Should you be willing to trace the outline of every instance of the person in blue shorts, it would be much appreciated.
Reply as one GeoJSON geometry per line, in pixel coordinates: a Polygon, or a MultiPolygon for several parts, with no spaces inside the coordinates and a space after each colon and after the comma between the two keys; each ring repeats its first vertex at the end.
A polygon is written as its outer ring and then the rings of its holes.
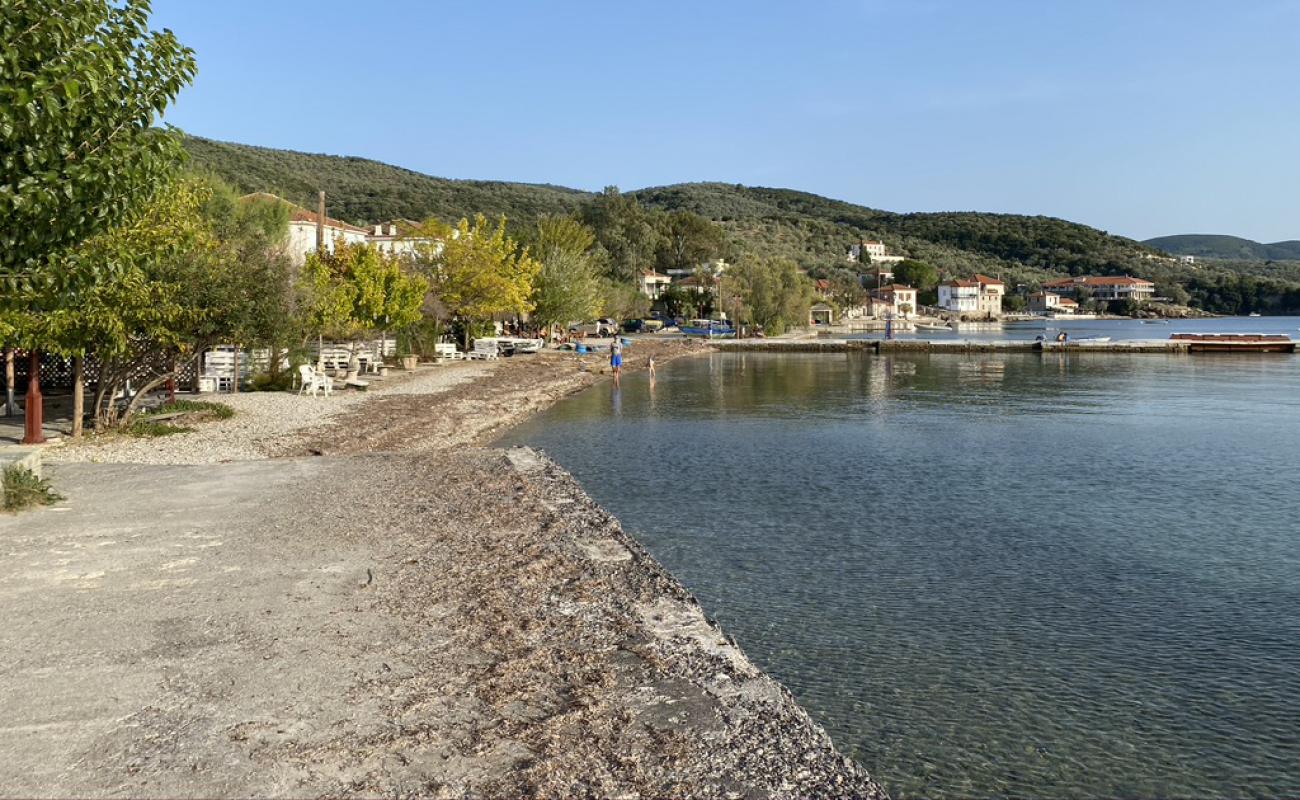
{"type": "Polygon", "coordinates": [[[621,369],[623,362],[621,341],[616,335],[610,346],[610,362],[616,383],[621,378],[621,369]]]}

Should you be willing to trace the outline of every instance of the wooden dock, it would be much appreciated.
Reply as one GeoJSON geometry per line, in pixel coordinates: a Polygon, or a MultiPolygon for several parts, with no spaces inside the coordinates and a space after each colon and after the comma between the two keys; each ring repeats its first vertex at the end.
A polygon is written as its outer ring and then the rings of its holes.
{"type": "Polygon", "coordinates": [[[980,353],[1020,353],[1119,354],[1143,353],[1152,354],[1184,354],[1189,352],[1188,343],[1171,340],[1142,340],[1099,342],[1065,342],[934,340],[818,339],[764,339],[718,340],[710,342],[711,346],[722,352],[832,353],[863,352],[882,354],[920,353],[950,353],[957,354],[980,353]]]}

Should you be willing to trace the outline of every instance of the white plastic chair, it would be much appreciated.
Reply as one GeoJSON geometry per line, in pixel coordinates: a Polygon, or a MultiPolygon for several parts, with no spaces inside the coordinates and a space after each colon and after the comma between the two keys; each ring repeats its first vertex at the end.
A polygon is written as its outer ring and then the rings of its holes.
{"type": "Polygon", "coordinates": [[[309,392],[314,398],[319,390],[323,389],[325,396],[330,396],[333,388],[333,380],[330,376],[318,373],[309,365],[304,364],[299,367],[302,386],[299,391],[299,395],[309,392]]]}

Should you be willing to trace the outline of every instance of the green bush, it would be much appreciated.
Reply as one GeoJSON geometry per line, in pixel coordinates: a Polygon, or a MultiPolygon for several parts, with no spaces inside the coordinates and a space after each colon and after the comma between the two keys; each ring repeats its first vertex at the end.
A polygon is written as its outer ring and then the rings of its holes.
{"type": "Polygon", "coordinates": [[[194,428],[162,422],[156,422],[145,419],[139,419],[124,430],[130,435],[145,438],[151,438],[189,432],[194,428]]]}
{"type": "Polygon", "coordinates": [[[287,391],[292,389],[293,377],[292,373],[287,370],[275,375],[264,373],[253,376],[248,385],[249,390],[254,392],[287,391]]]}
{"type": "Polygon", "coordinates": [[[34,506],[50,505],[64,498],[53,491],[47,479],[39,478],[28,468],[16,464],[4,468],[0,494],[3,500],[3,509],[7,511],[17,511],[34,506]]]}

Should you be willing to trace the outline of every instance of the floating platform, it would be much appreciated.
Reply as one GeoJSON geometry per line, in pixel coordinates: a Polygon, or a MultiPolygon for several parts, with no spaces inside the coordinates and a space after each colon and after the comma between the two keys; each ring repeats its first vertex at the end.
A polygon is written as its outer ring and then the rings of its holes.
{"type": "Polygon", "coordinates": [[[1295,353],[1297,343],[1285,334],[1240,334],[1218,333],[1179,333],[1171,335],[1170,340],[1185,344],[1191,352],[1242,352],[1295,353]]]}

